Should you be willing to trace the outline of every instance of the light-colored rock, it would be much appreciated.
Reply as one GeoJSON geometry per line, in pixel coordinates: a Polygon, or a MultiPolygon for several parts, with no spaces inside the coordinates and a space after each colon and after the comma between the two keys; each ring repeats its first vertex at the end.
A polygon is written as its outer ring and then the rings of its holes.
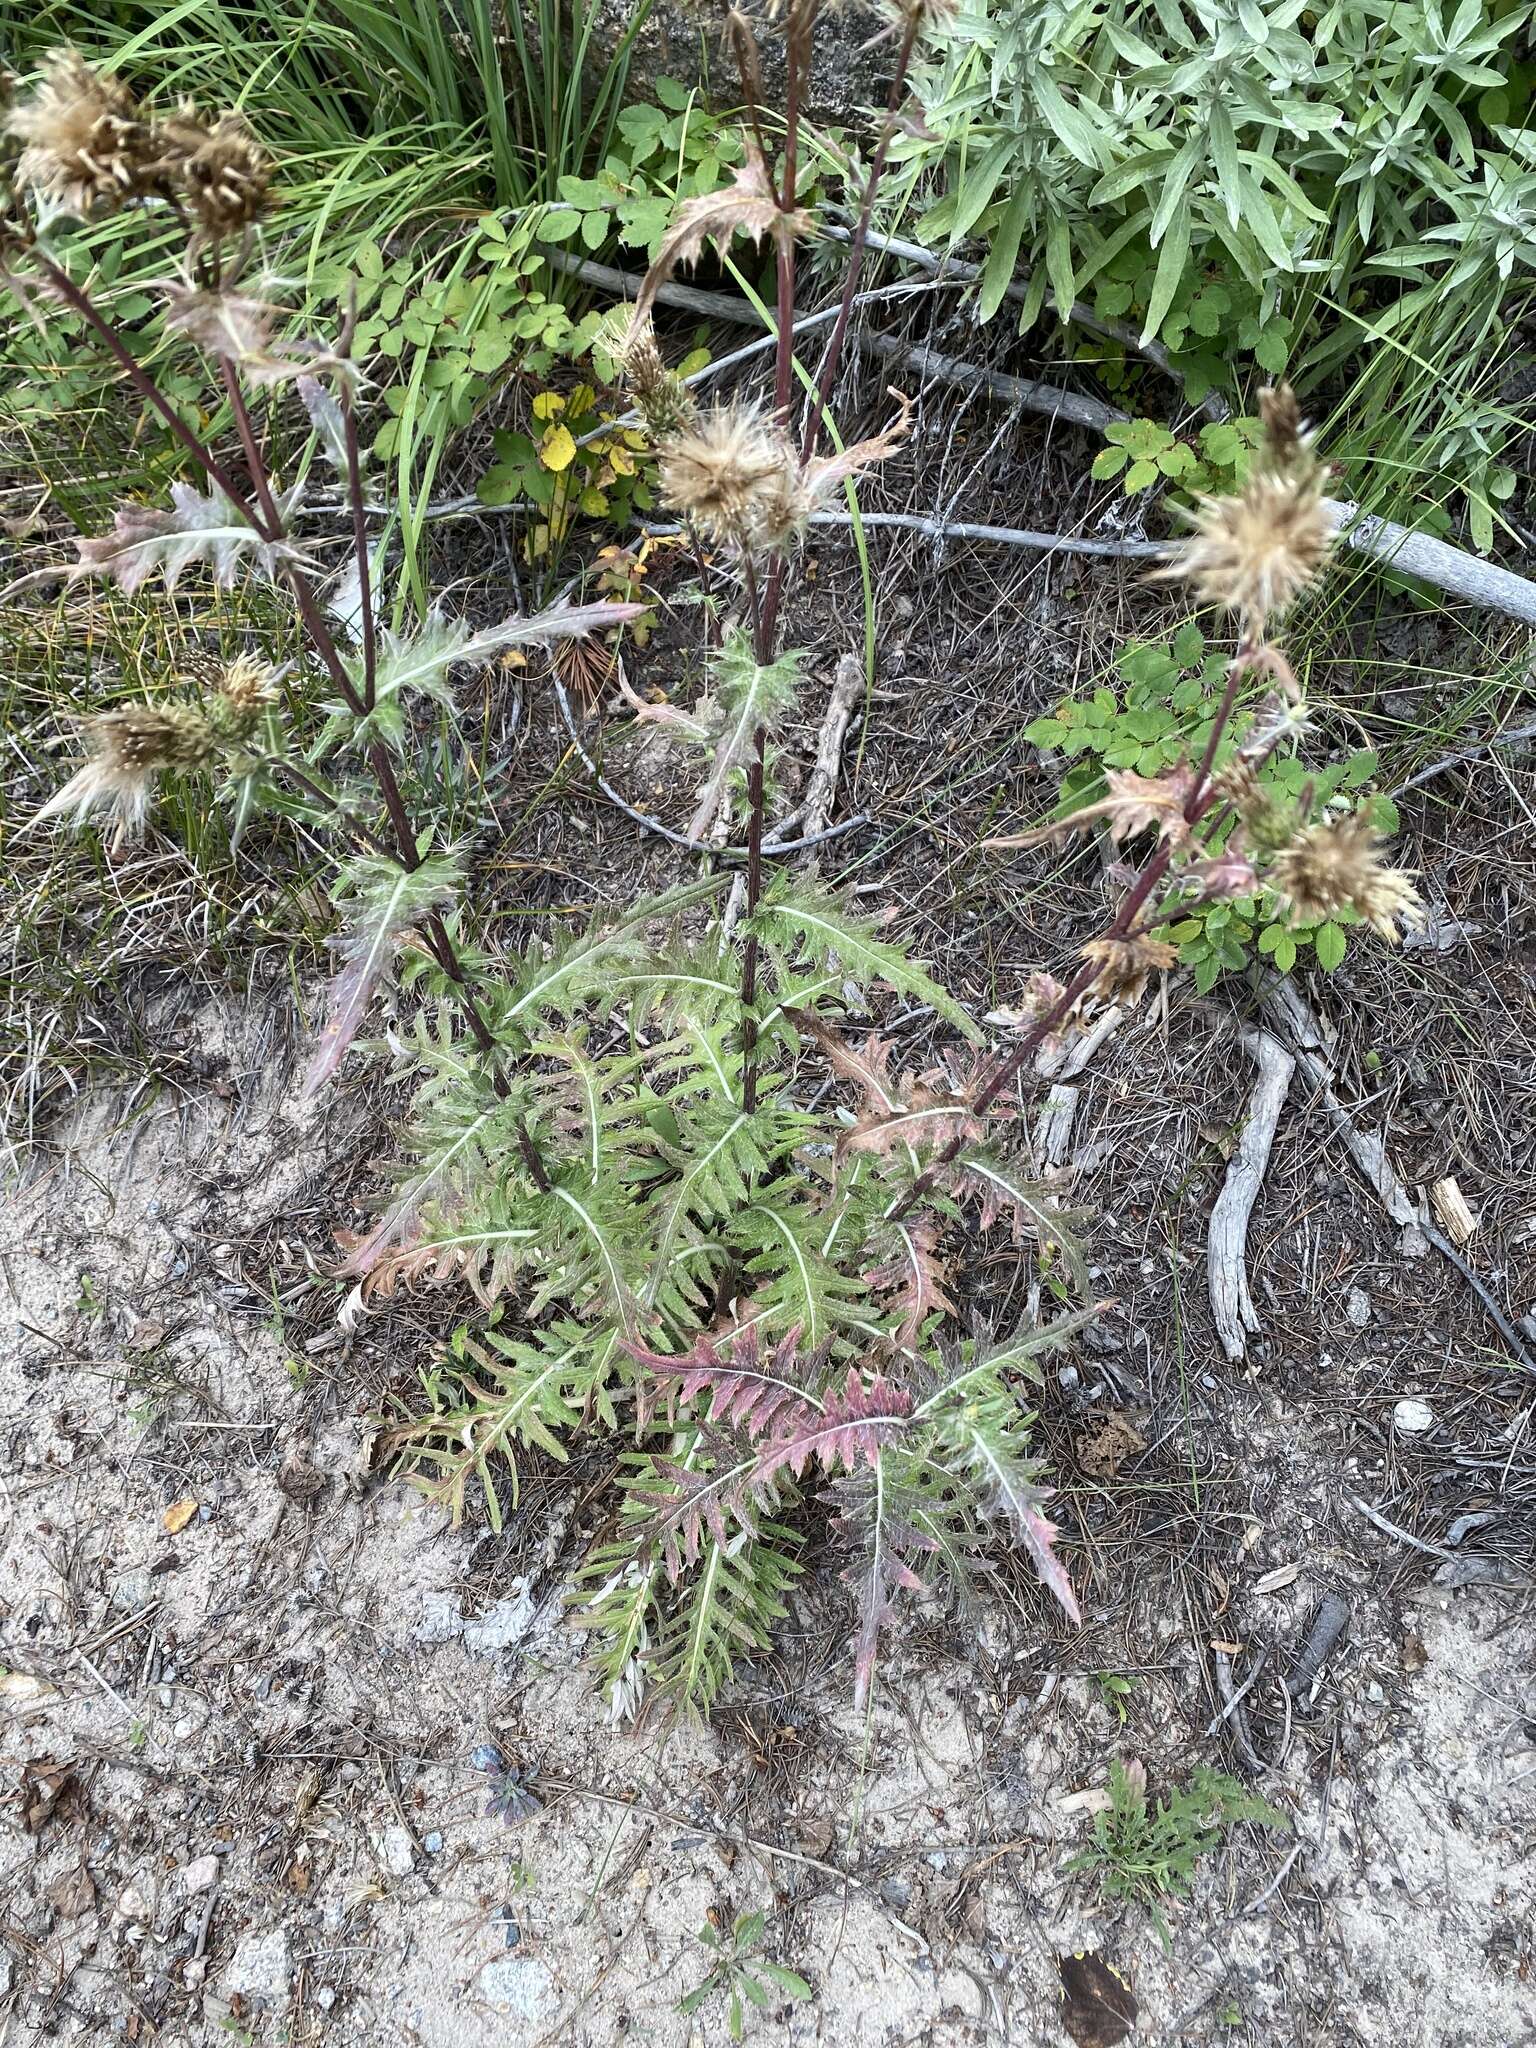
{"type": "Polygon", "coordinates": [[[478,1981],[481,1994],[496,2008],[514,2018],[536,2024],[554,2019],[559,2007],[559,1998],[552,1974],[546,1964],[536,1958],[511,1955],[495,1959],[480,1970],[478,1981]]]}
{"type": "Polygon", "coordinates": [[[289,1935],[284,1928],[246,1934],[237,1946],[224,1977],[225,1988],[255,2002],[273,2005],[283,2004],[288,1998],[292,1969],[289,1935]]]}
{"type": "Polygon", "coordinates": [[[139,1879],[130,1883],[121,1891],[116,1904],[117,1913],[127,1922],[149,1925],[154,1921],[156,1901],[155,1887],[151,1879],[139,1879]]]}
{"type": "Polygon", "coordinates": [[[514,1580],[514,1593],[495,1603],[484,1615],[465,1622],[463,1632],[464,1645],[475,1655],[488,1656],[516,1646],[527,1635],[535,1619],[535,1604],[525,1583],[514,1580]]]}
{"type": "Polygon", "coordinates": [[[1435,1418],[1432,1408],[1422,1400],[1410,1397],[1397,1401],[1393,1411],[1393,1424],[1398,1432],[1407,1435],[1423,1433],[1433,1427],[1435,1418]]]}
{"type": "Polygon", "coordinates": [[[465,1627],[461,1595],[442,1589],[428,1589],[421,1594],[421,1619],[412,1632],[413,1640],[419,1644],[430,1645],[445,1643],[462,1634],[465,1627]]]}
{"type": "Polygon", "coordinates": [[[181,1872],[182,1885],[187,1893],[196,1894],[209,1890],[218,1882],[221,1868],[219,1860],[215,1855],[205,1855],[188,1863],[181,1872]]]}
{"type": "Polygon", "coordinates": [[[399,1823],[384,1828],[377,1838],[376,1845],[382,1863],[390,1875],[401,1878],[409,1875],[414,1866],[415,1846],[409,1830],[399,1823]]]}
{"type": "Polygon", "coordinates": [[[1346,1298],[1345,1311],[1347,1320],[1354,1328],[1365,1329],[1371,1320],[1372,1306],[1369,1294],[1359,1287],[1351,1287],[1346,1298]]]}

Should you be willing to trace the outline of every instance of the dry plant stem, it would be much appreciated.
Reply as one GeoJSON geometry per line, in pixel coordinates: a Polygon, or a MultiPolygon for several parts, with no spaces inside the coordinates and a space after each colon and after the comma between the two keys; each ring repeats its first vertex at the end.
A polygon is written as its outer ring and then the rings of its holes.
{"type": "Polygon", "coordinates": [[[342,404],[348,499],[351,507],[354,554],[358,579],[361,640],[364,669],[363,702],[365,711],[373,711],[376,697],[377,632],[372,595],[370,558],[366,528],[366,509],[361,476],[361,459],[355,411],[350,392],[344,392],[342,404]]]}
{"type": "Polygon", "coordinates": [[[56,294],[87,324],[107,348],[140,397],[150,404],[182,447],[192,455],[206,476],[230,501],[235,508],[258,532],[262,529],[237,483],[186,425],[93,302],[66,274],[38,250],[34,257],[56,294]]]}
{"type": "MultiPolygon", "coordinates": [[[[875,199],[893,137],[920,22],[920,10],[914,7],[906,15],[897,63],[888,94],[885,118],[876,151],[867,176],[837,314],[812,397],[801,450],[802,465],[813,458],[819,441],[822,422],[833,391],[859,279],[875,199]]],[[[788,272],[789,296],[785,295],[785,272],[781,254],[780,295],[777,317],[779,343],[776,401],[782,410],[787,408],[792,367],[793,305],[793,258],[791,250],[788,272]]],[[[771,644],[776,630],[787,559],[781,555],[772,565],[764,597],[765,635],[771,644]]],[[[783,207],[793,207],[794,187],[787,183],[783,207]]],[[[793,158],[794,137],[792,129],[785,159],[793,158]]]]}
{"type": "Polygon", "coordinates": [[[824,414],[836,381],[842,349],[857,288],[877,192],[894,134],[922,13],[915,7],[907,10],[896,67],[888,94],[885,118],[876,152],[868,173],[849,250],[849,260],[837,317],[828,345],[806,427],[801,457],[808,462],[816,452],[824,414]]]}
{"type": "MultiPolygon", "coordinates": [[[[755,1010],[759,944],[753,919],[761,896],[765,792],[766,734],[761,723],[755,733],[748,781],[749,825],[745,901],[749,930],[743,950],[741,983],[743,1072],[743,1111],[750,1116],[756,1108],[758,1073],[757,1061],[758,1025],[755,1010]]],[[[772,622],[767,618],[750,553],[743,556],[743,571],[757,662],[770,662],[772,622]]]]}
{"type": "MultiPolygon", "coordinates": [[[[779,202],[780,214],[792,214],[796,201],[801,67],[814,26],[815,0],[806,0],[791,10],[786,47],[787,66],[784,163],[779,202]]],[[[787,424],[792,384],[793,358],[793,318],[796,284],[796,262],[793,236],[778,237],[775,375],[774,407],[779,418],[787,424]]]]}
{"type": "MultiPolygon", "coordinates": [[[[976,1096],[973,1114],[984,1115],[1043,1043],[1093,985],[1100,971],[1096,963],[1086,959],[1058,998],[1025,1033],[976,1096]]],[[[1229,666],[1226,689],[1200,769],[1184,809],[1185,824],[1192,828],[1206,818],[1219,799],[1209,785],[1209,773],[1235,703],[1238,684],[1253,651],[1246,640],[1229,666]]],[[[1119,940],[1131,934],[1141,913],[1170,870],[1173,848],[1161,845],[1122,902],[1102,937],[1119,940]]],[[[928,1194],[940,1173],[966,1148],[963,1136],[947,1142],[888,1213],[892,1221],[900,1219],[928,1194]]]]}
{"type": "MultiPolygon", "coordinates": [[[[270,541],[284,536],[286,532],[233,360],[220,358],[222,377],[239,432],[262,516],[254,525],[270,541]]],[[[306,573],[295,564],[285,564],[285,573],[310,639],[353,712],[364,716],[370,704],[354,687],[306,573]]],[[[427,918],[427,945],[443,973],[453,985],[456,1000],[478,1049],[486,1056],[494,1055],[494,1040],[473,993],[441,914],[433,910],[427,918]]],[[[366,754],[388,816],[395,843],[395,857],[408,873],[421,866],[414,829],[385,744],[375,739],[366,754]]],[[[519,1145],[541,1191],[547,1191],[548,1183],[525,1123],[518,1120],[519,1145]]],[[[360,464],[349,463],[349,495],[352,503],[354,539],[361,531],[360,464]]],[[[493,1063],[490,1078],[496,1094],[505,1095],[508,1083],[493,1063]]],[[[366,594],[363,609],[365,623],[372,613],[366,594]]]]}
{"type": "MultiPolygon", "coordinates": [[[[98,336],[141,397],[150,404],[209,481],[260,537],[270,542],[284,538],[286,530],[274,498],[261,452],[233,363],[220,357],[221,380],[229,398],[257,497],[256,508],[209,448],[187,427],[128,348],[114,326],[60,268],[39,253],[38,261],[56,293],[98,336]]],[[[285,572],[311,643],[349,706],[358,714],[366,709],[350,681],[306,574],[297,565],[285,564],[285,572]]],[[[443,972],[454,984],[457,1000],[479,1049],[486,1054],[494,1052],[494,1040],[474,999],[449,934],[438,913],[429,918],[429,946],[443,972]]],[[[368,753],[396,842],[396,856],[408,871],[419,866],[414,833],[386,750],[376,742],[368,753]]],[[[519,1139],[536,1180],[547,1186],[525,1125],[519,1125],[519,1139]]],[[[508,1083],[494,1064],[489,1078],[498,1095],[505,1095],[508,1083]]],[[[352,489],[355,533],[362,492],[352,489]]]]}

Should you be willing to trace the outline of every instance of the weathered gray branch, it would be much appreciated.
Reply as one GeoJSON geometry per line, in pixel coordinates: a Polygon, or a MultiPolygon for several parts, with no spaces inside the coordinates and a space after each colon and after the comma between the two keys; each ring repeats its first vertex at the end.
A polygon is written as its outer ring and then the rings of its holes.
{"type": "Polygon", "coordinates": [[[1208,1286],[1215,1324],[1226,1356],[1235,1362],[1246,1355],[1246,1333],[1257,1333],[1261,1325],[1250,1294],[1246,1263],[1246,1242],[1251,1211],[1263,1181],[1277,1124],[1295,1068],[1295,1059],[1272,1035],[1245,1027],[1238,1032],[1242,1046],[1258,1067],[1259,1077],[1251,1097],[1241,1137],[1211,1215],[1208,1246],[1208,1286]]]}
{"type": "MultiPolygon", "coordinates": [[[[1536,627],[1536,583],[1439,540],[1363,512],[1359,506],[1344,501],[1323,500],[1342,546],[1445,592],[1536,627]]],[[[866,332],[858,336],[861,345],[934,381],[976,390],[1023,409],[1043,413],[1100,432],[1128,415],[1092,397],[965,362],[930,347],[911,347],[898,337],[866,332]]],[[[704,316],[750,325],[758,324],[761,314],[740,297],[667,282],[659,291],[661,301],[704,316]]],[[[642,281],[626,273],[558,249],[545,252],[554,266],[619,296],[634,297],[642,281]]]]}

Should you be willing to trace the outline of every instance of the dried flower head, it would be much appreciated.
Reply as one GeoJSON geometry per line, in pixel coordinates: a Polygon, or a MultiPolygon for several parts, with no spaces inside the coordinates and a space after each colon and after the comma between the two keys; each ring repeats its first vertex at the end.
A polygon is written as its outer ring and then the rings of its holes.
{"type": "Polygon", "coordinates": [[[1277,854],[1263,879],[1285,901],[1291,922],[1307,926],[1323,922],[1345,909],[1352,910],[1389,942],[1397,942],[1400,924],[1412,930],[1424,922],[1424,909],[1408,872],[1384,866],[1379,851],[1384,836],[1363,810],[1308,826],[1277,854]]]}
{"type": "Polygon", "coordinates": [[[204,705],[204,714],[215,736],[224,744],[242,744],[250,739],[266,709],[277,697],[277,672],[254,655],[241,654],[224,667],[204,705]]]}
{"type": "Polygon", "coordinates": [[[252,225],[265,209],[271,177],[270,162],[238,113],[220,114],[211,124],[192,107],[185,106],[158,131],[163,171],[180,187],[199,226],[208,236],[223,237],[252,225]]]}
{"type": "Polygon", "coordinates": [[[1165,971],[1175,965],[1178,957],[1175,945],[1143,933],[1128,937],[1101,937],[1090,941],[1081,948],[1081,956],[1098,969],[1090,994],[1102,1001],[1132,1007],[1141,1000],[1151,973],[1165,971]]]}
{"type": "Polygon", "coordinates": [[[151,134],[131,93],[117,80],[100,76],[73,50],[58,50],[46,57],[37,89],[5,115],[5,130],[24,144],[15,168],[16,185],[33,191],[70,213],[85,215],[97,208],[115,209],[154,186],[155,151],[151,134]]]}
{"type": "Polygon", "coordinates": [[[1260,414],[1264,432],[1260,460],[1263,467],[1282,472],[1291,471],[1313,462],[1310,437],[1302,419],[1296,395],[1287,382],[1262,389],[1259,395],[1260,414]]]}
{"type": "Polygon", "coordinates": [[[1153,573],[1157,580],[1188,580],[1202,603],[1217,605],[1241,617],[1247,635],[1257,638],[1267,621],[1278,618],[1323,571],[1333,538],[1316,471],[1256,472],[1236,497],[1200,499],[1194,517],[1197,532],[1183,543],[1173,561],[1153,573]]]}
{"type": "Polygon", "coordinates": [[[1240,754],[1213,775],[1212,786],[1220,801],[1231,807],[1251,843],[1260,850],[1273,850],[1288,842],[1294,835],[1295,815],[1293,808],[1276,798],[1275,793],[1263,784],[1252,761],[1240,754]]]}
{"type": "Polygon", "coordinates": [[[757,407],[734,402],[703,413],[692,427],[667,439],[661,446],[659,480],[663,500],[698,527],[707,537],[750,553],[787,545],[802,525],[808,510],[797,458],[784,430],[757,407]]]}
{"type": "Polygon", "coordinates": [[[660,440],[693,426],[697,419],[697,406],[684,383],[665,363],[655,339],[653,326],[648,316],[639,314],[632,319],[616,351],[621,361],[626,389],[652,435],[660,440]]]}
{"type": "Polygon", "coordinates": [[[217,756],[220,743],[211,723],[200,711],[190,706],[132,703],[82,721],[89,757],[34,818],[32,824],[66,815],[77,827],[101,811],[112,825],[111,844],[114,850],[139,836],[147,819],[159,777],[166,771],[208,766],[217,756]]]}

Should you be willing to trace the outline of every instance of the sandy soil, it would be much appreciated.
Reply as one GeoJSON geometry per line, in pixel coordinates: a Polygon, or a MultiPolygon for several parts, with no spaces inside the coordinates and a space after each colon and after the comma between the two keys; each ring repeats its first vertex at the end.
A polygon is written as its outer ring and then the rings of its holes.
{"type": "MultiPolygon", "coordinates": [[[[573,1486],[531,1487],[506,1539],[448,1523],[377,1464],[372,1326],[350,1347],[331,1324],[294,1323],[336,1136],[296,1109],[259,1012],[207,1010],[193,1027],[215,1078],[179,1108],[126,1123],[111,1097],[86,1100],[53,1167],[7,1206],[1,1239],[10,1333],[0,1364],[3,1425],[4,2040],[368,2044],[679,2043],[727,2038],[723,1996],[683,2019],[676,2004],[710,1966],[696,1935],[708,1916],[765,1909],[763,1953],[805,1976],[815,1998],[748,2014],[751,2039],[869,2044],[1061,2041],[1057,1957],[1097,1946],[1135,1983],[1141,2040],[1511,2048],[1536,2039],[1531,1908],[1536,1904],[1536,1638],[1526,1597],[1496,1585],[1430,1586],[1435,1561],[1380,1536],[1343,1499],[1370,1477],[1330,1448],[1327,1414],[1273,1376],[1203,1439],[1208,1486],[1203,1608],[1158,1552],[1124,1620],[1106,1599],[1081,1644],[1041,1632],[1041,1610],[1015,1586],[963,1621],[934,1610],[891,1660],[869,1724],[852,1714],[831,1572],[710,1729],[610,1728],[561,1598],[585,1533],[573,1486]],[[1289,1666],[1325,1589],[1351,1599],[1350,1631],[1288,1717],[1268,1680],[1252,1693],[1254,1741],[1284,1760],[1260,1781],[1293,1832],[1242,1828],[1205,1864],[1166,1954],[1142,1913],[1105,1909],[1066,1868],[1111,1755],[1145,1759],[1155,1784],[1232,1755],[1223,1731],[1208,1737],[1210,1644],[1273,1646],[1272,1672],[1289,1666]],[[488,1747],[533,1782],[538,1809],[511,1823],[488,1813],[488,1747]],[[1092,1674],[1104,1666],[1136,1676],[1124,1727],[1092,1674]]],[[[1105,1398],[1089,1356],[1064,1375],[1063,1410],[1105,1398]]]]}

